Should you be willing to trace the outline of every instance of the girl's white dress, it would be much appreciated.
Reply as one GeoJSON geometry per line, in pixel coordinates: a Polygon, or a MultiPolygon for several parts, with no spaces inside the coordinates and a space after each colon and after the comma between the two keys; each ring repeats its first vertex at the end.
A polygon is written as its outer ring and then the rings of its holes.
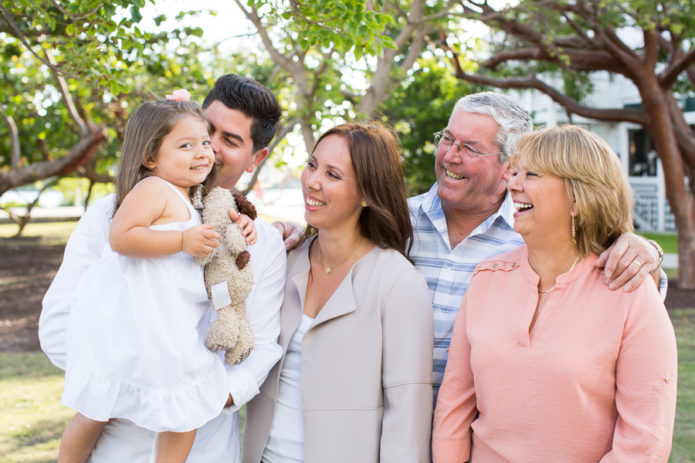
{"type": "MultiPolygon", "coordinates": [[[[107,243],[100,258],[81,280],[71,312],[67,335],[67,358],[64,390],[61,403],[95,420],[105,421],[111,418],[124,418],[153,431],[188,431],[199,427],[220,413],[228,397],[227,379],[222,358],[205,347],[196,327],[209,304],[204,283],[202,266],[195,263],[190,255],[182,252],[165,257],[145,259],[125,257],[114,252],[107,243]]],[[[201,223],[198,213],[179,190],[170,185],[185,202],[191,217],[187,222],[149,226],[151,230],[184,230],[201,223]]]]}

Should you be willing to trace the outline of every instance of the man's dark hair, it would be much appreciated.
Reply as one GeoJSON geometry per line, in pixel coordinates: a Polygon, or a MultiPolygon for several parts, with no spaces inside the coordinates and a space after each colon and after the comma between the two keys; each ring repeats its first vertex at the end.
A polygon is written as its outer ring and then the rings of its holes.
{"type": "Polygon", "coordinates": [[[213,88],[206,96],[202,106],[206,108],[216,100],[222,102],[226,107],[239,111],[253,119],[251,127],[251,136],[254,152],[268,146],[276,132],[281,113],[281,108],[275,96],[270,90],[253,79],[233,74],[222,75],[217,79],[213,88]]]}

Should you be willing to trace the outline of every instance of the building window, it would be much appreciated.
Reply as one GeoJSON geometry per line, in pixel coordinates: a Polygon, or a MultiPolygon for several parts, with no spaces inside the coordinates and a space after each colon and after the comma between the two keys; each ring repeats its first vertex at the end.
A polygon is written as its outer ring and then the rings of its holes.
{"type": "Polygon", "coordinates": [[[654,145],[653,139],[650,133],[644,129],[628,130],[629,142],[629,170],[630,176],[657,176],[657,161],[658,157],[654,145]]]}

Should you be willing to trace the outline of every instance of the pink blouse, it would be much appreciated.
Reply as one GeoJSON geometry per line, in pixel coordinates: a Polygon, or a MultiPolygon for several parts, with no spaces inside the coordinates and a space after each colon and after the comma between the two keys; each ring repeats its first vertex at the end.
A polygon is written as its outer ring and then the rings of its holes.
{"type": "Polygon", "coordinates": [[[675,413],[677,364],[675,334],[654,282],[646,280],[636,291],[609,290],[602,280],[602,273],[593,267],[596,256],[587,256],[570,271],[559,276],[533,328],[529,328],[538,300],[537,286],[539,278],[528,264],[526,246],[477,265],[454,326],[447,365],[435,410],[433,441],[434,462],[557,462],[666,462],[670,452],[675,413]]]}

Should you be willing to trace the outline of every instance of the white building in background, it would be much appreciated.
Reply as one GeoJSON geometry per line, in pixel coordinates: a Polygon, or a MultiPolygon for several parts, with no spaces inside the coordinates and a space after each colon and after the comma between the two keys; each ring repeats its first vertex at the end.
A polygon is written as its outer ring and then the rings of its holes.
{"type": "MultiPolygon", "coordinates": [[[[572,123],[583,127],[601,136],[613,148],[620,158],[635,195],[635,207],[633,213],[636,228],[643,231],[676,232],[674,218],[666,198],[663,168],[654,148],[651,135],[639,125],[625,122],[607,122],[588,119],[572,114],[572,123]]],[[[622,76],[607,73],[597,73],[594,77],[594,92],[584,100],[584,104],[600,108],[619,108],[640,107],[641,100],[634,84],[622,76]]],[[[515,97],[521,105],[531,112],[535,124],[551,126],[569,122],[566,111],[543,93],[533,90],[527,90],[516,93],[515,97]]],[[[688,124],[695,124],[695,99],[688,98],[682,102],[688,124]]],[[[549,82],[561,89],[561,82],[549,82]]]]}

